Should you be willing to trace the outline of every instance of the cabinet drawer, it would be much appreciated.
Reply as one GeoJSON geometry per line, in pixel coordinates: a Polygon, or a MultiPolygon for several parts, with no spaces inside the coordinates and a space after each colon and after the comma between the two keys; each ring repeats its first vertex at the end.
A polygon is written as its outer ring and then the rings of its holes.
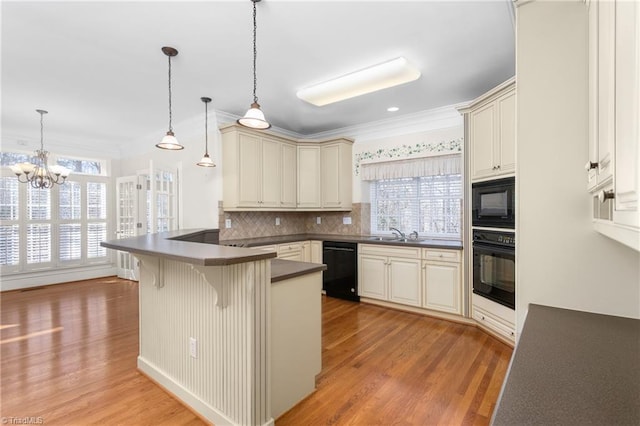
{"type": "Polygon", "coordinates": [[[451,262],[460,262],[461,252],[460,250],[447,250],[439,249],[424,248],[422,251],[422,258],[426,260],[431,260],[451,262]]]}
{"type": "Polygon", "coordinates": [[[419,259],[420,257],[420,248],[414,247],[401,247],[385,245],[379,245],[359,244],[358,251],[362,254],[380,255],[382,256],[401,257],[419,259]]]}
{"type": "Polygon", "coordinates": [[[278,249],[277,250],[279,255],[284,253],[291,252],[299,251],[303,250],[303,243],[299,242],[295,242],[297,243],[287,243],[278,245],[278,249]]]}
{"type": "Polygon", "coordinates": [[[277,250],[277,246],[275,245],[267,245],[265,246],[259,246],[252,247],[250,248],[260,250],[267,251],[272,251],[276,252],[277,250]]]}
{"type": "Polygon", "coordinates": [[[480,324],[511,341],[515,342],[515,332],[514,327],[503,322],[489,313],[481,309],[474,305],[472,309],[473,310],[472,315],[473,319],[477,321],[480,324]]]}

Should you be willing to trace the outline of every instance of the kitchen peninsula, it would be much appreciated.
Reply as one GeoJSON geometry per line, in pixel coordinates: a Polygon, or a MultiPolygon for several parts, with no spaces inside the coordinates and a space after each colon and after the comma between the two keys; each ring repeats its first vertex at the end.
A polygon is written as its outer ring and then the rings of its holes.
{"type": "Polygon", "coordinates": [[[273,425],[273,418],[285,411],[315,389],[315,377],[321,370],[321,273],[325,265],[277,260],[275,253],[244,248],[219,246],[203,231],[181,230],[103,242],[104,247],[132,253],[140,262],[140,327],[139,370],[177,397],[205,419],[216,424],[273,425]]]}

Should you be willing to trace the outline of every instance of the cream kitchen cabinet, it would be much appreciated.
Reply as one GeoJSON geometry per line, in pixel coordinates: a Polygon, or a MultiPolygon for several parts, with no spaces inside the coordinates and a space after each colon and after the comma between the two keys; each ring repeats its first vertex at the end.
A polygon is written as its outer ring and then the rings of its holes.
{"type": "Polygon", "coordinates": [[[321,158],[320,146],[314,145],[303,145],[297,147],[297,207],[301,209],[320,209],[321,205],[321,168],[320,164],[321,158]]]}
{"type": "Polygon", "coordinates": [[[471,174],[471,180],[477,180],[515,173],[515,80],[511,79],[479,98],[473,101],[460,112],[468,113],[468,132],[470,152],[471,174]]]}
{"type": "Polygon", "coordinates": [[[462,314],[461,294],[462,290],[460,250],[452,250],[432,249],[423,249],[422,258],[422,281],[424,288],[422,306],[428,309],[460,315],[462,314]]]}
{"type": "Polygon", "coordinates": [[[398,247],[360,244],[358,260],[358,284],[359,296],[413,306],[421,307],[421,270],[420,249],[411,247],[398,247]]]}
{"type": "Polygon", "coordinates": [[[221,129],[222,137],[223,171],[223,206],[225,210],[277,210],[292,209],[296,207],[295,194],[295,172],[297,164],[297,157],[291,153],[295,151],[295,143],[270,135],[232,125],[221,129]]]}
{"type": "Polygon", "coordinates": [[[310,257],[308,261],[312,263],[316,263],[321,264],[323,263],[323,245],[322,241],[318,241],[312,240],[310,243],[310,257]]]}
{"type": "Polygon", "coordinates": [[[291,243],[279,244],[277,250],[277,257],[280,259],[299,261],[305,261],[304,242],[295,242],[291,243]]]}
{"type": "Polygon", "coordinates": [[[352,210],[352,140],[343,138],[330,140],[300,143],[298,147],[298,209],[344,211],[352,210]]]}
{"type": "Polygon", "coordinates": [[[635,1],[599,1],[593,0],[588,3],[589,13],[589,158],[585,167],[588,171],[588,186],[593,202],[594,229],[640,252],[640,130],[640,5],[635,1]]]}
{"type": "Polygon", "coordinates": [[[333,142],[321,144],[321,206],[323,209],[338,210],[351,210],[352,206],[352,180],[351,176],[352,170],[352,141],[344,139],[333,142]]]}

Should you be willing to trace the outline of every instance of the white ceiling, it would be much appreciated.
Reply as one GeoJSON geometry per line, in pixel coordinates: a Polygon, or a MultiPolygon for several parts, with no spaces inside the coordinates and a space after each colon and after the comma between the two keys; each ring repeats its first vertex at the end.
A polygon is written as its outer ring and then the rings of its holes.
{"type": "MultiPolygon", "coordinates": [[[[44,129],[50,139],[91,144],[113,143],[122,147],[156,134],[159,141],[168,126],[167,59],[160,47],[173,46],[180,52],[173,60],[173,116],[176,135],[180,139],[180,125],[203,115],[202,95],[213,98],[210,108],[233,115],[242,116],[252,101],[252,4],[250,0],[226,1],[172,2],[155,1],[131,2],[48,2],[3,1],[1,7],[2,77],[2,113],[3,141],[18,137],[37,144],[39,132],[37,108],[49,110],[44,129]]],[[[514,33],[511,1],[294,1],[264,0],[258,4],[258,98],[268,120],[278,128],[305,135],[401,116],[470,100],[515,74],[514,33]],[[323,107],[312,106],[295,97],[298,89],[403,55],[423,72],[420,80],[323,107]],[[396,114],[385,111],[390,105],[401,108],[396,114]]]]}

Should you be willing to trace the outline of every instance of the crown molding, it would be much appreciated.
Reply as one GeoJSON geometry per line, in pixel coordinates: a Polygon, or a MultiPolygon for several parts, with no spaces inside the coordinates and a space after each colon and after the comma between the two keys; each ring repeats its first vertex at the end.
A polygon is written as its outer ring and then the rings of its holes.
{"type": "MultiPolygon", "coordinates": [[[[61,154],[65,155],[92,158],[98,158],[111,159],[120,158],[121,152],[119,147],[111,143],[93,140],[91,146],[88,146],[87,141],[66,137],[63,139],[58,135],[51,135],[46,138],[44,148],[51,153],[57,155],[61,154]]],[[[40,141],[33,138],[32,131],[28,136],[19,132],[2,132],[2,151],[13,151],[32,152],[40,148],[40,141]]]]}
{"type": "Polygon", "coordinates": [[[393,118],[376,121],[359,125],[350,126],[305,136],[305,139],[323,139],[341,136],[346,136],[360,142],[363,141],[410,134],[463,125],[463,118],[457,109],[462,104],[455,104],[393,118]]]}

